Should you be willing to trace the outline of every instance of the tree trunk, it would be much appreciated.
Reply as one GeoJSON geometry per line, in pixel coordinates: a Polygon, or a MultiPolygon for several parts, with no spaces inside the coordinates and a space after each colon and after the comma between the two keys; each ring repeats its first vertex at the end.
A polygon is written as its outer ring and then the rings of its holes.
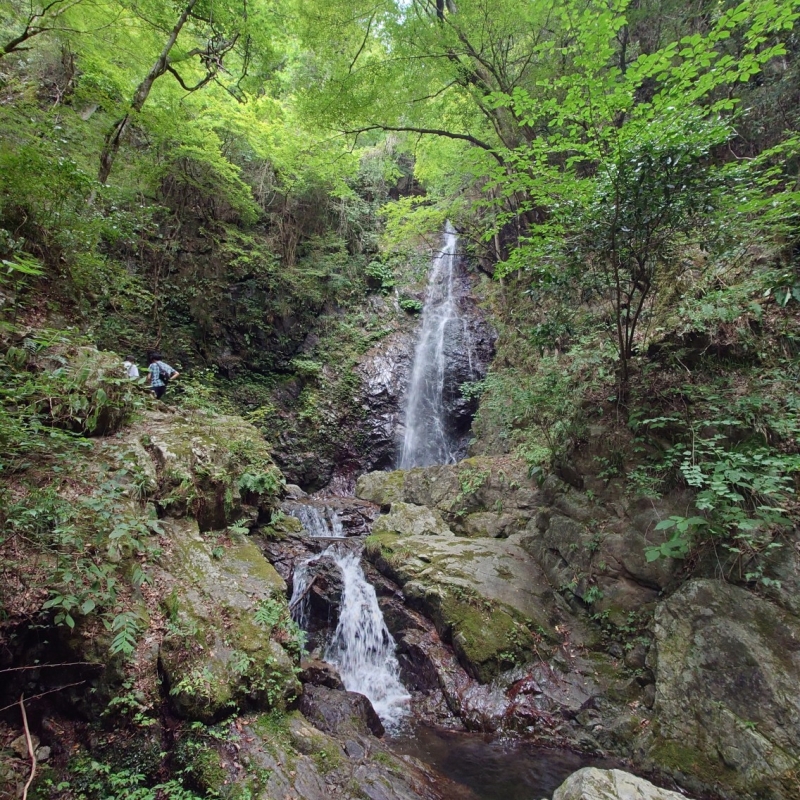
{"type": "Polygon", "coordinates": [[[117,121],[107,135],[100,157],[100,167],[97,180],[101,183],[105,183],[110,173],[123,136],[129,125],[132,113],[139,113],[147,99],[154,83],[167,69],[169,62],[169,55],[182,29],[198,0],[189,0],[169,36],[158,58],[145,78],[138,86],[128,111],[123,118],[117,121]]]}

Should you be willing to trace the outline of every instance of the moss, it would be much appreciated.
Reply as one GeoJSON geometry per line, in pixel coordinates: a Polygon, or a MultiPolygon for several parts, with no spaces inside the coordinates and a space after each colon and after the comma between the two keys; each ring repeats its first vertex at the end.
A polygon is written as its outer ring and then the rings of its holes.
{"type": "Polygon", "coordinates": [[[391,505],[403,500],[406,476],[406,471],[397,470],[392,472],[374,472],[363,475],[358,479],[356,490],[356,496],[361,499],[369,501],[384,506],[391,505]]]}
{"type": "Polygon", "coordinates": [[[212,793],[220,793],[227,783],[228,777],[227,771],[223,768],[219,754],[214,748],[194,738],[181,741],[176,750],[176,756],[196,784],[201,788],[212,793]]]}
{"type": "Polygon", "coordinates": [[[393,774],[398,775],[403,774],[404,770],[402,765],[394,758],[387,753],[382,751],[378,751],[371,754],[372,761],[389,769],[393,774]]]}
{"type": "Polygon", "coordinates": [[[290,715],[280,710],[274,710],[272,711],[258,715],[252,724],[253,730],[266,741],[272,740],[276,740],[285,746],[289,746],[291,741],[289,725],[290,715]]]}
{"type": "Polygon", "coordinates": [[[450,634],[454,647],[468,670],[482,683],[488,683],[501,669],[512,666],[518,660],[524,657],[533,645],[533,640],[529,631],[518,623],[509,612],[489,604],[477,605],[467,599],[460,599],[450,594],[441,599],[439,612],[444,627],[450,630],[450,634]]]}
{"type": "Polygon", "coordinates": [[[326,747],[321,747],[312,754],[312,758],[320,774],[325,775],[335,771],[343,766],[345,760],[340,750],[334,744],[330,744],[326,747]]]}
{"type": "Polygon", "coordinates": [[[708,785],[718,783],[730,785],[736,782],[736,771],[725,768],[721,762],[709,760],[701,748],[682,744],[675,740],[658,738],[648,753],[658,766],[685,774],[695,776],[708,785]]]}

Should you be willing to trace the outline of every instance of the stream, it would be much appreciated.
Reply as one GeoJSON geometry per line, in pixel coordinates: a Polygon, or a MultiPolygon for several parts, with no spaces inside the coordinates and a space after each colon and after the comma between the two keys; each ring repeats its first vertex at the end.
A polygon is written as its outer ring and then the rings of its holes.
{"type": "Polygon", "coordinates": [[[572,773],[586,766],[612,768],[619,765],[608,760],[594,759],[570,751],[535,747],[518,740],[503,738],[492,738],[479,734],[450,731],[419,725],[389,740],[389,744],[396,753],[415,757],[434,768],[466,791],[453,792],[452,800],[534,800],[551,796],[556,788],[572,773]]]}
{"type": "MultiPolygon", "coordinates": [[[[443,789],[448,800],[532,800],[549,796],[573,772],[587,765],[608,766],[605,762],[568,751],[536,748],[520,740],[437,728],[422,723],[414,718],[411,693],[403,686],[394,638],[388,629],[373,586],[367,580],[361,565],[364,531],[351,527],[344,519],[334,497],[317,497],[286,504],[286,512],[300,520],[309,538],[318,542],[317,552],[294,563],[290,606],[295,621],[308,632],[312,627],[311,592],[316,580],[334,588],[338,606],[335,615],[328,611],[328,627],[316,646],[323,659],[337,668],[346,689],[367,696],[387,731],[387,741],[397,754],[411,756],[427,764],[453,783],[443,789]],[[331,572],[339,576],[332,581],[331,572]]],[[[397,461],[402,469],[455,462],[461,454],[452,432],[446,404],[448,355],[470,349],[469,335],[459,313],[453,290],[457,256],[457,236],[448,222],[441,251],[432,260],[427,291],[405,407],[404,435],[397,461]]]]}

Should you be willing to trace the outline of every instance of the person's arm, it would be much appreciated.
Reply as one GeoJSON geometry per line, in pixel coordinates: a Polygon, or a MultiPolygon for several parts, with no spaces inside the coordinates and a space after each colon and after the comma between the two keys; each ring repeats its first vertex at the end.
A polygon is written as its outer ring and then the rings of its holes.
{"type": "Polygon", "coordinates": [[[149,366],[148,368],[148,372],[145,383],[148,385],[151,383],[152,379],[152,371],[149,366]]]}

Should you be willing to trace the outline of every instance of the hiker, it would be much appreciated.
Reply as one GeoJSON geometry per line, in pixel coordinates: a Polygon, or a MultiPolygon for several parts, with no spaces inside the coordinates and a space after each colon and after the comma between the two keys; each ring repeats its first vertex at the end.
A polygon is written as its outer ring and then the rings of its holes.
{"type": "Polygon", "coordinates": [[[161,360],[161,354],[154,352],[149,355],[149,372],[147,382],[158,400],[165,394],[167,387],[167,382],[178,377],[179,373],[170,366],[161,360]]]}
{"type": "Polygon", "coordinates": [[[127,355],[123,363],[123,367],[125,371],[126,375],[129,379],[139,379],[140,375],[137,364],[136,366],[134,355],[127,355]]]}

